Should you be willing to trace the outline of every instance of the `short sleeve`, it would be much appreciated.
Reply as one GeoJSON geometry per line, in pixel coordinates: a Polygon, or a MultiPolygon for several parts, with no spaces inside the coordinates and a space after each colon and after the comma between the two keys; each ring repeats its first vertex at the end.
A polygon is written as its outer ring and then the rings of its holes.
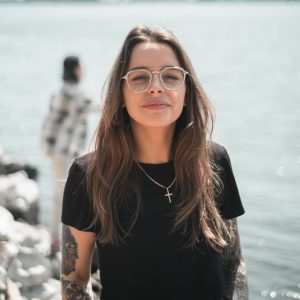
{"type": "Polygon", "coordinates": [[[245,213],[236,182],[233,171],[230,159],[228,154],[225,148],[221,145],[215,144],[214,147],[214,160],[217,165],[218,171],[222,184],[221,191],[217,194],[216,198],[217,206],[221,215],[223,219],[230,219],[235,218],[244,214],[245,213]]]}
{"type": "Polygon", "coordinates": [[[90,198],[87,192],[85,181],[85,173],[82,168],[76,159],[71,166],[69,172],[64,191],[62,209],[62,213],[61,220],[63,224],[71,226],[83,231],[97,232],[96,226],[91,226],[92,220],[93,222],[94,215],[90,198]]]}

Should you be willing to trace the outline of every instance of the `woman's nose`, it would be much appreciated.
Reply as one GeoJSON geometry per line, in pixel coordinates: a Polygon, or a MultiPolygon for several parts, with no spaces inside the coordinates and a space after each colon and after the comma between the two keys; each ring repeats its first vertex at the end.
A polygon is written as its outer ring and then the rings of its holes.
{"type": "Polygon", "coordinates": [[[159,73],[152,73],[152,80],[150,86],[148,90],[148,92],[152,94],[155,93],[159,93],[163,92],[164,89],[160,79],[159,73]]]}

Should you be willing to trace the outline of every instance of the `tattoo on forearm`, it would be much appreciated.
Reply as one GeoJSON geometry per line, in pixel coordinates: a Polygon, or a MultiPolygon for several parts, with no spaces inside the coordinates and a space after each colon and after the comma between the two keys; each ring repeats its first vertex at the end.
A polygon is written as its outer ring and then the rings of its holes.
{"type": "Polygon", "coordinates": [[[238,232],[236,219],[234,219],[225,221],[225,222],[230,234],[230,239],[226,242],[228,242],[228,246],[224,249],[223,254],[223,260],[225,283],[225,299],[228,300],[248,300],[248,293],[247,276],[246,267],[243,258],[241,254],[241,250],[239,236],[238,232]]]}
{"type": "Polygon", "coordinates": [[[64,295],[67,300],[90,300],[92,299],[88,293],[87,294],[86,290],[79,281],[70,281],[62,279],[62,287],[64,295]]]}
{"type": "Polygon", "coordinates": [[[78,257],[78,245],[75,239],[71,233],[69,226],[63,225],[62,233],[63,237],[62,248],[62,274],[67,275],[71,274],[75,270],[75,266],[76,260],[78,257]]]}
{"type": "Polygon", "coordinates": [[[237,272],[235,287],[234,292],[233,299],[240,300],[247,300],[248,298],[248,293],[247,276],[246,267],[245,263],[243,259],[241,259],[237,272]]]}

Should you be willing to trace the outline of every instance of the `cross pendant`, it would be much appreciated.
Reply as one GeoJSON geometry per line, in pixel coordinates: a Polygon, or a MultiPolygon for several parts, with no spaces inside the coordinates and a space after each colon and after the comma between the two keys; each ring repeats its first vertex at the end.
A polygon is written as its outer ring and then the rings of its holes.
{"type": "Polygon", "coordinates": [[[167,196],[168,198],[169,203],[173,202],[171,201],[171,197],[173,194],[174,193],[170,193],[168,188],[166,188],[167,190],[167,194],[165,194],[166,198],[167,196]]]}

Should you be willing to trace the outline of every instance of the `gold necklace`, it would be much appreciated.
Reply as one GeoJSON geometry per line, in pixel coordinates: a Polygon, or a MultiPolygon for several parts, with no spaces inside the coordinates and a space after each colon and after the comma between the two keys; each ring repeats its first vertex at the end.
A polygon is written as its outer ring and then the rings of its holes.
{"type": "Polygon", "coordinates": [[[169,204],[170,203],[172,203],[171,195],[172,197],[173,193],[171,193],[170,194],[169,189],[172,187],[176,180],[176,176],[169,186],[167,186],[167,187],[161,184],[155,180],[149,175],[148,174],[140,164],[136,161],[137,164],[143,173],[155,184],[162,188],[166,189],[167,191],[167,193],[163,196],[168,197],[169,204]]]}

